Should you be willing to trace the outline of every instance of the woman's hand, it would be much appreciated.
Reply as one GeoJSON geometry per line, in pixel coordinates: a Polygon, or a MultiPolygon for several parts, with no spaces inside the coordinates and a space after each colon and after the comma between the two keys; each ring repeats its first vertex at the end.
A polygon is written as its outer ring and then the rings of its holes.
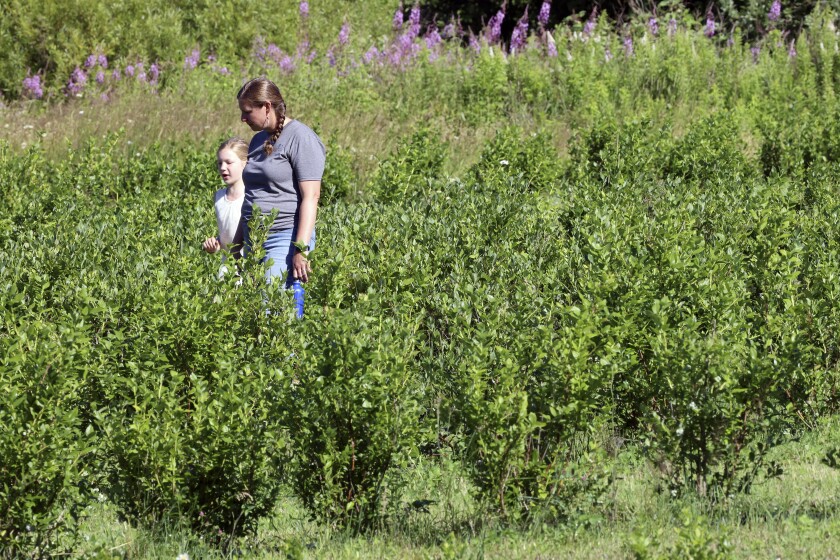
{"type": "Polygon", "coordinates": [[[312,270],[306,255],[300,251],[297,250],[292,260],[292,272],[293,278],[300,280],[302,282],[308,282],[308,275],[312,270]]]}
{"type": "Polygon", "coordinates": [[[218,238],[214,237],[209,237],[203,242],[202,246],[203,250],[209,253],[214,253],[220,250],[221,248],[218,238]]]}

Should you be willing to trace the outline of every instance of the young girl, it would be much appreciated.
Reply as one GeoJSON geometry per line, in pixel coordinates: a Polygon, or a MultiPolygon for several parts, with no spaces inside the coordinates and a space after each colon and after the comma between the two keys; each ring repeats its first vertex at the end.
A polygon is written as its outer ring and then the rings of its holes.
{"type": "MultiPolygon", "coordinates": [[[[242,139],[235,137],[223,142],[217,152],[217,164],[219,173],[226,187],[218,190],[214,195],[217,224],[219,233],[217,237],[208,237],[203,243],[202,248],[209,253],[214,253],[222,249],[229,250],[234,241],[241,244],[241,239],[237,239],[237,231],[240,224],[241,212],[245,189],[242,177],[242,173],[248,158],[248,144],[242,139]]],[[[220,272],[221,277],[226,271],[224,264],[220,272]]],[[[238,252],[238,246],[233,249],[238,252]]]]}

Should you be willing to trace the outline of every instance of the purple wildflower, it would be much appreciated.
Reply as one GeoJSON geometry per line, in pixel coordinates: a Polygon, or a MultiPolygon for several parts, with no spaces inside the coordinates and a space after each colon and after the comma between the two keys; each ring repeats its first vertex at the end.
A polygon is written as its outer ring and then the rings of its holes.
{"type": "Polygon", "coordinates": [[[87,57],[87,58],[84,64],[85,69],[86,68],[92,68],[97,62],[97,56],[93,54],[92,54],[87,57]]]}
{"type": "Polygon", "coordinates": [[[99,70],[96,75],[95,77],[95,81],[100,85],[104,83],[105,79],[105,75],[103,71],[99,70]]]}
{"type": "Polygon", "coordinates": [[[333,49],[332,48],[328,50],[327,55],[328,60],[329,64],[331,67],[335,67],[337,63],[337,60],[333,49]]]}
{"type": "Polygon", "coordinates": [[[363,54],[363,60],[365,64],[369,64],[375,59],[379,56],[379,52],[376,46],[372,46],[363,54]]]}
{"type": "Polygon", "coordinates": [[[160,73],[160,69],[157,63],[152,63],[150,67],[149,72],[151,76],[151,81],[154,85],[158,81],[160,73]]]}
{"type": "Polygon", "coordinates": [[[279,64],[279,61],[283,55],[282,51],[276,44],[272,43],[266,47],[265,51],[265,55],[267,55],[270,59],[279,64]]]}
{"type": "Polygon", "coordinates": [[[791,39],[790,45],[788,50],[788,54],[789,58],[794,58],[797,56],[797,52],[795,46],[795,41],[791,39]]]}
{"type": "Polygon", "coordinates": [[[454,22],[449,22],[443,29],[441,33],[442,38],[447,39],[456,37],[459,33],[458,29],[454,22]]]}
{"type": "Polygon", "coordinates": [[[779,0],[775,0],[772,4],[770,9],[767,15],[768,19],[773,22],[777,21],[781,15],[781,3],[779,0]]]}
{"type": "Polygon", "coordinates": [[[108,60],[105,54],[99,54],[97,58],[99,66],[104,69],[108,69],[108,60]]]}
{"type": "Polygon", "coordinates": [[[41,84],[41,76],[37,74],[33,76],[28,75],[23,81],[24,94],[34,98],[39,99],[43,97],[43,90],[41,84]]]}
{"type": "Polygon", "coordinates": [[[343,46],[347,44],[349,40],[350,28],[349,23],[345,21],[342,26],[338,38],[339,44],[343,46]]]}
{"type": "Polygon", "coordinates": [[[413,39],[419,36],[420,30],[420,10],[419,6],[415,4],[412,8],[409,14],[409,34],[411,37],[413,39]]]}
{"type": "Polygon", "coordinates": [[[402,6],[395,11],[392,21],[393,30],[397,30],[401,29],[404,21],[404,15],[402,10],[402,6]]]}
{"type": "Polygon", "coordinates": [[[659,31],[659,27],[657,18],[651,17],[648,22],[648,28],[652,36],[658,36],[659,31]]]}
{"type": "Polygon", "coordinates": [[[105,102],[109,101],[109,97],[107,93],[108,92],[103,92],[100,96],[100,100],[104,102],[105,102]]]}
{"type": "Polygon", "coordinates": [[[135,68],[133,65],[129,64],[130,65],[127,65],[125,70],[125,74],[130,77],[133,77],[135,73],[135,68]]]}
{"type": "Polygon", "coordinates": [[[211,62],[215,62],[217,59],[217,57],[213,54],[209,54],[207,57],[207,61],[211,62]]]}
{"type": "Polygon", "coordinates": [[[279,66],[283,72],[288,74],[294,72],[295,68],[295,64],[293,59],[290,56],[286,55],[280,59],[279,66]]]}
{"type": "Polygon", "coordinates": [[[498,42],[501,38],[501,29],[505,16],[504,7],[498,11],[496,15],[491,18],[488,24],[487,37],[487,42],[492,45],[498,42]]]}
{"type": "Polygon", "coordinates": [[[547,51],[547,55],[552,58],[557,57],[558,53],[555,41],[551,33],[547,33],[546,35],[547,51]]]}
{"type": "Polygon", "coordinates": [[[121,73],[119,69],[115,68],[112,72],[111,76],[112,80],[117,81],[121,79],[121,73]]]}
{"type": "Polygon", "coordinates": [[[82,92],[87,81],[87,75],[82,69],[77,66],[71,74],[71,76],[67,84],[66,89],[68,95],[78,95],[82,92]]]}
{"type": "Polygon", "coordinates": [[[583,31],[584,36],[588,36],[592,34],[595,29],[596,25],[597,15],[597,8],[593,8],[592,12],[587,20],[584,24],[583,31]]]}
{"type": "Polygon", "coordinates": [[[470,48],[477,54],[481,52],[481,47],[480,43],[477,38],[474,34],[470,33],[469,44],[470,48]]]}
{"type": "Polygon", "coordinates": [[[705,26],[704,33],[706,37],[710,38],[714,37],[715,33],[715,23],[714,19],[710,13],[707,17],[705,26]]]}
{"type": "Polygon", "coordinates": [[[426,47],[430,50],[432,49],[442,42],[442,38],[438,31],[436,26],[430,25],[426,33],[425,39],[426,47]]]}
{"type": "Polygon", "coordinates": [[[609,48],[607,46],[605,49],[605,60],[606,62],[610,62],[612,60],[613,56],[609,48]]]}
{"type": "Polygon", "coordinates": [[[191,70],[196,68],[200,59],[200,52],[198,49],[194,49],[189,56],[185,57],[184,64],[184,68],[191,70]]]}
{"type": "Polygon", "coordinates": [[[317,56],[317,51],[315,50],[311,50],[306,60],[308,64],[311,64],[317,56]]]}
{"type": "Polygon", "coordinates": [[[547,24],[549,19],[551,3],[550,0],[544,0],[541,6],[540,11],[538,15],[538,24],[544,28],[547,24]]]}
{"type": "Polygon", "coordinates": [[[230,70],[225,66],[221,66],[216,68],[217,72],[222,75],[226,76],[231,74],[230,70]]]}
{"type": "Polygon", "coordinates": [[[308,17],[309,13],[309,3],[304,0],[300,2],[299,7],[299,12],[301,17],[305,19],[308,17]]]}
{"type": "Polygon", "coordinates": [[[632,37],[628,36],[623,40],[623,45],[626,57],[632,57],[634,53],[634,49],[632,37]]]}
{"type": "Polygon", "coordinates": [[[512,33],[510,43],[510,52],[518,52],[524,49],[526,43],[528,30],[527,9],[526,12],[523,16],[517,23],[512,33]]]}
{"type": "Polygon", "coordinates": [[[753,61],[754,63],[758,63],[760,52],[760,47],[758,46],[754,46],[750,48],[751,55],[752,53],[753,61]]]}
{"type": "Polygon", "coordinates": [[[672,18],[669,20],[668,27],[668,36],[671,37],[676,34],[678,28],[678,24],[676,20],[677,19],[672,18]]]}

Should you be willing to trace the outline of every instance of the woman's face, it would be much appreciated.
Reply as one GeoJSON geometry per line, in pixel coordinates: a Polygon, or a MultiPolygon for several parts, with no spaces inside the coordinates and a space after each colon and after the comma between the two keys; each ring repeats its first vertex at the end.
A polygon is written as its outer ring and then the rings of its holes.
{"type": "Polygon", "coordinates": [[[252,130],[256,132],[269,129],[271,122],[271,105],[267,103],[263,105],[251,105],[247,100],[239,99],[239,106],[241,113],[241,121],[248,125],[252,130]]]}
{"type": "Polygon", "coordinates": [[[238,155],[232,150],[228,148],[224,148],[218,152],[217,159],[218,171],[224,183],[228,186],[232,186],[240,181],[242,177],[242,173],[246,162],[240,159],[238,155]]]}

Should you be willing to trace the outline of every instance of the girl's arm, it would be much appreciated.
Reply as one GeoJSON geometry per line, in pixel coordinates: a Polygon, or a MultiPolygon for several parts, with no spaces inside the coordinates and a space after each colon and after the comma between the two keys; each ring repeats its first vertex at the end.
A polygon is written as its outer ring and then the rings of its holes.
{"type": "MultiPolygon", "coordinates": [[[[299,209],[297,228],[297,237],[294,241],[307,246],[310,241],[315,225],[321,185],[321,180],[303,181],[299,183],[301,194],[301,201],[299,209]]],[[[306,256],[297,250],[292,261],[292,276],[304,282],[308,282],[308,273],[312,271],[306,256]]]]}

